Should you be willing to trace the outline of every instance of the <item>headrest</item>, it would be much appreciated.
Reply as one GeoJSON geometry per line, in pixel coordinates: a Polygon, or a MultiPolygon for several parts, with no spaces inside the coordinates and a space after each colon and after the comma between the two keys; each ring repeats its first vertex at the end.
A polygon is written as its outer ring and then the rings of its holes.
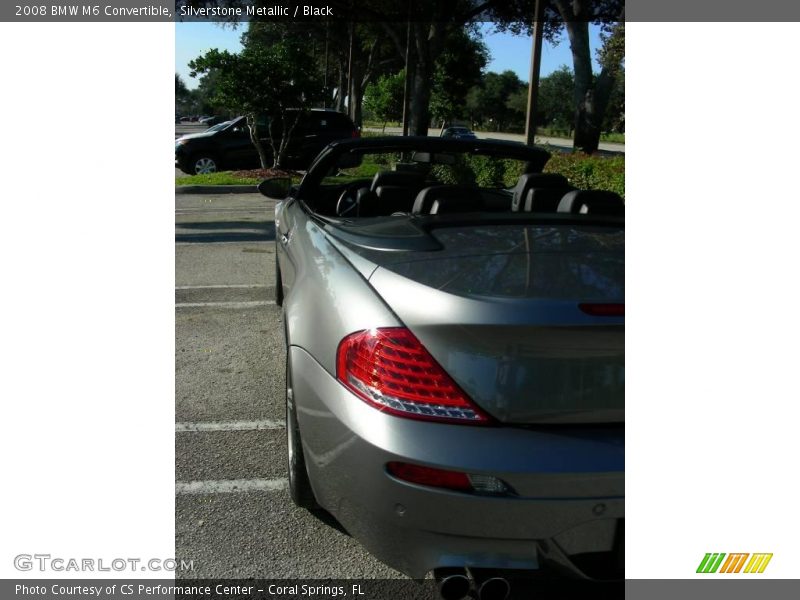
{"type": "Polygon", "coordinates": [[[418,193],[415,199],[412,210],[413,214],[429,214],[433,206],[434,200],[445,198],[464,199],[465,202],[471,202],[473,198],[479,203],[481,202],[481,196],[479,190],[475,187],[452,185],[441,185],[439,186],[432,186],[425,188],[418,193]]]}
{"type": "Polygon", "coordinates": [[[515,212],[521,210],[523,202],[527,195],[529,189],[534,187],[541,188],[568,188],[569,184],[565,177],[559,174],[551,173],[526,173],[520,176],[513,191],[512,205],[511,209],[515,212]]]}
{"type": "Polygon", "coordinates": [[[566,194],[560,201],[558,205],[557,212],[564,213],[603,215],[624,216],[624,201],[618,194],[609,191],[591,190],[574,190],[566,194]]]}
{"type": "Polygon", "coordinates": [[[547,212],[552,213],[557,211],[561,199],[569,192],[575,189],[570,186],[565,187],[549,188],[543,188],[535,187],[528,190],[524,204],[520,209],[525,212],[547,212]]]}

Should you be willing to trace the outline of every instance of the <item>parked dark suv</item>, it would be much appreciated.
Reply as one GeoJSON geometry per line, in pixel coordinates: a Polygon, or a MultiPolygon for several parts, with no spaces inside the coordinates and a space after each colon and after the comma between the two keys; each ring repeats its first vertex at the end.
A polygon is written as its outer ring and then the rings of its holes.
{"type": "MultiPolygon", "coordinates": [[[[186,173],[194,175],[236,168],[260,168],[258,154],[250,139],[249,129],[244,117],[239,117],[226,124],[218,125],[204,132],[182,136],[175,141],[176,166],[186,173]]],[[[359,136],[359,132],[347,115],[332,110],[312,109],[301,115],[289,141],[286,167],[300,169],[305,169],[321,150],[332,141],[359,136]]],[[[259,124],[264,150],[271,153],[267,127],[271,126],[279,137],[281,129],[280,122],[264,118],[259,124]]],[[[289,110],[288,119],[296,115],[296,111],[289,110]]]]}

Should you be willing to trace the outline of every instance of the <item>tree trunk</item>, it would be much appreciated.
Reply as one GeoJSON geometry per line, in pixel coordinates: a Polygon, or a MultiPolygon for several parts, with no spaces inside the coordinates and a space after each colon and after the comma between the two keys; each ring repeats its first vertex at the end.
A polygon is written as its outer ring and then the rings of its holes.
{"type": "Polygon", "coordinates": [[[246,117],[251,142],[257,150],[262,170],[263,169],[269,169],[269,157],[266,152],[260,139],[256,119],[254,114],[248,114],[246,117]]]}
{"type": "Polygon", "coordinates": [[[286,166],[286,154],[289,148],[289,143],[293,132],[302,115],[303,111],[300,110],[296,111],[293,122],[287,123],[288,113],[286,110],[281,110],[281,140],[277,151],[274,156],[273,168],[281,168],[286,166]]]}
{"type": "Polygon", "coordinates": [[[591,142],[596,137],[593,132],[589,115],[595,113],[592,87],[592,69],[588,22],[584,21],[570,20],[565,19],[565,24],[570,42],[575,78],[575,86],[573,91],[574,121],[575,133],[574,137],[573,148],[582,150],[588,153],[596,151],[599,140],[599,133],[596,142],[591,142]]]}
{"type": "Polygon", "coordinates": [[[409,135],[414,136],[427,136],[430,120],[429,109],[431,89],[431,71],[426,60],[419,60],[419,57],[414,68],[411,83],[409,106],[409,135]]]}
{"type": "Polygon", "coordinates": [[[338,83],[334,109],[339,112],[345,112],[345,107],[344,103],[346,94],[346,80],[344,67],[340,61],[338,71],[338,83]]]}
{"type": "MultiPolygon", "coordinates": [[[[598,78],[593,89],[588,90],[585,100],[581,107],[581,117],[584,124],[584,129],[579,147],[587,153],[592,153],[598,150],[602,129],[602,125],[612,90],[614,85],[615,77],[611,75],[608,70],[604,69],[598,78]]],[[[576,132],[575,145],[579,142],[576,132]]]]}
{"type": "Polygon", "coordinates": [[[361,75],[359,71],[359,65],[353,61],[351,78],[348,103],[348,113],[355,126],[360,129],[362,125],[362,102],[363,98],[361,84],[361,75]]]}
{"type": "Polygon", "coordinates": [[[616,65],[612,65],[612,69],[604,68],[597,80],[593,81],[588,21],[580,19],[566,12],[567,8],[562,2],[556,2],[564,19],[572,53],[575,81],[573,99],[575,108],[573,148],[591,154],[598,150],[602,124],[615,81],[616,65]]]}

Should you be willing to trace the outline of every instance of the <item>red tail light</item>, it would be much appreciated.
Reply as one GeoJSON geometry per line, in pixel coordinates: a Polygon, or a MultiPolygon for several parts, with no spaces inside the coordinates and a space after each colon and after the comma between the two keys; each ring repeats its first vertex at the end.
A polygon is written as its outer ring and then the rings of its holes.
{"type": "Polygon", "coordinates": [[[624,304],[620,303],[579,303],[579,309],[585,313],[594,316],[624,316],[624,304]]]}
{"type": "Polygon", "coordinates": [[[411,332],[403,328],[385,328],[358,332],[348,336],[341,341],[337,354],[337,378],[347,387],[365,401],[380,410],[400,416],[428,420],[438,420],[462,423],[486,423],[490,419],[466,395],[434,359],[411,332]]]}
{"type": "Polygon", "coordinates": [[[354,129],[351,135],[352,138],[360,138],[360,132],[358,129],[354,129]]]}

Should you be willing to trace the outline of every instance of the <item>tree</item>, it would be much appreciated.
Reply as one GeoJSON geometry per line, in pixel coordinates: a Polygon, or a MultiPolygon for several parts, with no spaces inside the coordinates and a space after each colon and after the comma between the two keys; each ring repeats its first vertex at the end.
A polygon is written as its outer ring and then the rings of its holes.
{"type": "Polygon", "coordinates": [[[175,77],[175,95],[176,111],[178,106],[182,106],[190,97],[190,92],[186,85],[179,75],[176,72],[175,77]]]}
{"type": "MultiPolygon", "coordinates": [[[[573,59],[574,83],[573,94],[574,148],[590,153],[597,151],[603,121],[615,80],[621,70],[624,59],[624,0],[546,0],[544,13],[545,23],[544,36],[552,43],[559,43],[562,27],[566,30],[573,59]],[[600,24],[602,28],[602,46],[597,53],[602,71],[595,77],[592,70],[592,60],[589,39],[589,23],[600,24]]],[[[499,27],[514,32],[531,34],[531,20],[534,13],[534,0],[510,0],[492,6],[492,15],[499,23],[499,27]]]]}
{"type": "Polygon", "coordinates": [[[377,20],[387,33],[401,59],[405,58],[406,44],[408,40],[410,58],[408,66],[408,76],[410,80],[409,117],[409,134],[427,136],[431,114],[431,101],[436,63],[442,53],[446,48],[449,35],[461,29],[485,13],[487,8],[500,0],[408,0],[400,3],[383,0],[362,0],[359,4],[359,10],[377,20]],[[410,38],[406,37],[409,30],[410,38]]]}
{"type": "Polygon", "coordinates": [[[435,62],[430,103],[430,112],[433,118],[444,124],[452,120],[466,116],[465,109],[465,101],[470,88],[480,83],[484,69],[489,59],[488,50],[473,28],[466,27],[452,30],[447,38],[445,48],[435,62]]]}
{"type": "Polygon", "coordinates": [[[378,77],[400,67],[402,62],[396,57],[383,28],[375,23],[348,23],[341,20],[327,21],[316,19],[309,21],[281,22],[267,22],[251,21],[248,30],[242,35],[243,45],[259,44],[268,46],[274,43],[292,41],[302,48],[313,65],[320,83],[328,83],[320,98],[331,98],[335,90],[335,109],[345,113],[345,99],[347,112],[358,128],[362,125],[362,103],[367,86],[378,77]],[[350,48],[352,43],[353,50],[351,59],[350,48]]]}
{"type": "Polygon", "coordinates": [[[568,66],[563,65],[558,69],[540,80],[538,99],[538,106],[537,122],[572,131],[574,125],[573,120],[574,114],[573,93],[575,85],[573,73],[568,66]]]}
{"type": "Polygon", "coordinates": [[[623,67],[618,75],[615,82],[614,88],[611,93],[602,129],[607,132],[615,132],[624,133],[625,129],[625,73],[623,67]]]}
{"type": "Polygon", "coordinates": [[[499,131],[505,128],[524,113],[519,113],[514,105],[509,106],[508,101],[514,95],[525,91],[525,85],[513,71],[507,70],[501,73],[490,72],[485,74],[480,85],[475,87],[468,97],[468,108],[474,117],[478,116],[478,120],[482,122],[488,121],[493,131],[499,131]]]}
{"type": "MultiPolygon", "coordinates": [[[[410,84],[409,120],[411,135],[426,135],[430,122],[430,105],[436,61],[445,48],[448,34],[479,18],[486,19],[488,7],[505,4],[506,0],[387,0],[329,0],[337,19],[324,21],[317,19],[302,21],[301,25],[306,26],[313,21],[326,26],[329,45],[338,64],[339,93],[336,104],[338,110],[344,107],[342,91],[349,71],[351,84],[347,94],[349,98],[348,111],[356,124],[360,124],[361,95],[372,78],[404,64],[407,45],[410,51],[407,73],[410,84]],[[392,56],[384,53],[387,38],[392,56]]],[[[227,7],[251,5],[262,6],[272,3],[265,0],[224,0],[227,7]]],[[[186,3],[201,4],[210,0],[181,0],[186,3]]],[[[282,22],[275,25],[286,28],[287,24],[282,22]]]]}
{"type": "Polygon", "coordinates": [[[505,105],[514,120],[520,119],[524,119],[527,109],[528,94],[527,87],[524,83],[519,89],[510,93],[505,101],[505,105]]]}
{"type": "Polygon", "coordinates": [[[369,84],[365,91],[364,102],[365,109],[374,114],[376,118],[383,121],[384,132],[387,121],[396,121],[401,119],[403,108],[402,103],[405,80],[405,71],[392,75],[386,75],[379,78],[376,82],[369,84]]]}
{"type": "Polygon", "coordinates": [[[297,111],[291,119],[288,114],[288,108],[306,108],[319,93],[312,65],[298,42],[284,41],[268,46],[257,44],[249,44],[238,54],[214,49],[190,62],[191,76],[215,70],[216,86],[213,98],[215,104],[238,112],[246,117],[251,141],[258,152],[262,168],[281,166],[285,161],[289,138],[301,115],[301,111],[297,111]],[[265,115],[271,119],[266,127],[272,152],[272,161],[262,145],[259,122],[265,115]]]}

